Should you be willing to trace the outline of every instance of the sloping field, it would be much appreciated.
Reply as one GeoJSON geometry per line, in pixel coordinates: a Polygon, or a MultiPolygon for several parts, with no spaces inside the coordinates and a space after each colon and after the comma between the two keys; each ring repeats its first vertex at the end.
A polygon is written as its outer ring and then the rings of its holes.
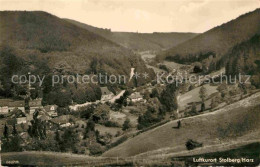
{"type": "MultiPolygon", "coordinates": [[[[198,87],[186,93],[181,95],[179,99],[179,106],[180,110],[184,110],[188,103],[195,102],[200,102],[201,100],[199,96],[199,92],[201,87],[202,86],[198,87]]],[[[204,85],[204,87],[205,87],[207,91],[207,95],[209,96],[214,93],[217,92],[217,86],[212,86],[208,84],[204,85]]]]}
{"type": "Polygon", "coordinates": [[[237,142],[247,140],[260,139],[260,135],[259,131],[260,125],[260,93],[257,93],[249,97],[238,102],[232,104],[221,109],[210,113],[182,119],[181,128],[179,129],[172,128],[177,126],[177,121],[172,121],[154,129],[141,134],[104,153],[103,157],[126,157],[133,156],[150,151],[161,149],[172,148],[173,153],[174,152],[186,151],[185,142],[190,139],[203,143],[203,147],[224,143],[236,141],[237,142]]]}
{"type": "Polygon", "coordinates": [[[46,152],[32,151],[28,151],[30,152],[19,152],[1,153],[2,165],[6,166],[10,166],[14,165],[19,166],[101,166],[109,164],[117,163],[120,165],[124,165],[126,162],[122,159],[112,158],[92,157],[84,155],[72,154],[68,153],[46,152]]]}
{"type": "MultiPolygon", "coordinates": [[[[236,158],[241,157],[254,158],[255,162],[259,165],[259,153],[260,141],[251,141],[238,144],[237,143],[226,145],[224,149],[215,149],[218,151],[212,151],[209,153],[204,154],[203,152],[197,154],[193,151],[184,151],[182,154],[173,154],[150,156],[143,156],[123,158],[113,157],[108,158],[98,157],[92,157],[84,155],[73,154],[65,153],[43,152],[37,152],[33,151],[29,152],[19,152],[5,153],[1,154],[3,160],[1,165],[9,166],[13,165],[20,166],[155,166],[153,165],[162,166],[172,166],[172,164],[183,164],[182,166],[186,166],[183,163],[187,161],[193,165],[195,164],[190,162],[193,157],[209,157],[213,158],[218,157],[232,157],[236,158]],[[184,152],[188,152],[190,154],[185,154],[184,152]]],[[[235,164],[225,164],[230,166],[235,164]]],[[[218,165],[226,165],[222,163],[218,165]]],[[[249,162],[244,165],[249,165],[249,162]]]]}

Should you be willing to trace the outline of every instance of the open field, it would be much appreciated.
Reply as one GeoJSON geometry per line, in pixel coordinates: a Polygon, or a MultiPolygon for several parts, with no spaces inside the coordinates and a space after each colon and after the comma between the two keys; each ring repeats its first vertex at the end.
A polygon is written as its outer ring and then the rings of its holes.
{"type": "Polygon", "coordinates": [[[89,166],[97,165],[95,166],[104,165],[107,163],[116,162],[113,158],[108,159],[99,157],[92,157],[84,155],[80,155],[67,153],[44,152],[37,152],[31,151],[29,152],[18,152],[2,153],[1,158],[2,156],[2,164],[5,165],[13,165],[10,163],[14,163],[14,165],[21,165],[26,166],[24,165],[41,166],[61,166],[65,165],[68,166],[83,165],[89,166]]]}
{"type": "Polygon", "coordinates": [[[185,65],[170,61],[163,61],[162,65],[163,64],[166,65],[167,68],[171,70],[175,69],[176,70],[182,67],[187,66],[185,65]]]}
{"type": "MultiPolygon", "coordinates": [[[[80,155],[67,153],[43,152],[29,151],[31,152],[20,152],[2,153],[2,165],[8,166],[13,165],[44,166],[101,166],[137,166],[146,165],[144,166],[153,165],[168,165],[177,164],[185,166],[185,162],[194,165],[191,161],[193,157],[217,158],[220,157],[226,158],[227,157],[236,158],[240,157],[247,158],[253,158],[255,162],[246,164],[244,165],[255,164],[259,164],[259,153],[260,141],[249,141],[251,142],[237,143],[233,143],[225,145],[216,151],[212,151],[208,153],[196,153],[196,150],[192,151],[185,151],[180,154],[167,154],[166,156],[162,154],[154,156],[139,156],[124,158],[112,157],[108,158],[100,157],[92,157],[84,155],[80,155]]],[[[228,165],[221,163],[217,165],[228,165]]],[[[230,165],[236,165],[231,163],[230,165]]]]}
{"type": "Polygon", "coordinates": [[[212,145],[219,144],[229,141],[230,142],[238,140],[244,141],[250,139],[259,139],[260,137],[259,131],[260,125],[260,93],[257,93],[249,97],[238,102],[234,103],[216,111],[201,115],[199,115],[182,119],[182,127],[179,129],[172,128],[177,126],[177,120],[172,121],[149,131],[143,133],[135,137],[108,151],[103,154],[104,157],[126,157],[133,156],[150,151],[166,148],[173,148],[173,152],[178,152],[186,150],[185,144],[188,139],[191,139],[200,142],[202,142],[204,147],[212,145]]]}
{"type": "MultiPolygon", "coordinates": [[[[201,100],[199,96],[199,92],[201,87],[198,87],[186,93],[181,95],[179,99],[179,109],[182,110],[186,108],[184,107],[186,107],[188,103],[195,102],[200,102],[201,100]]],[[[207,91],[207,95],[209,96],[214,93],[217,92],[217,86],[212,86],[208,84],[204,85],[204,87],[205,87],[207,91]]]]}

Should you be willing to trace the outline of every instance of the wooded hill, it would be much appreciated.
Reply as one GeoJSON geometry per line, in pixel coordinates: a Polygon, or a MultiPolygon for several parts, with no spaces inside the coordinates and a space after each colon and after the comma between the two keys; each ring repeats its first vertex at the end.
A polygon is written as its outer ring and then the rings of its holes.
{"type": "Polygon", "coordinates": [[[97,66],[98,70],[103,70],[109,73],[122,74],[129,74],[131,66],[134,66],[142,68],[144,67],[143,62],[131,51],[117,44],[94,33],[85,29],[79,27],[64,20],[45,12],[37,11],[33,12],[19,11],[4,11],[0,13],[0,32],[1,36],[0,40],[0,44],[9,45],[17,51],[19,56],[23,57],[24,59],[31,60],[27,57],[32,56],[35,58],[47,59],[49,67],[52,69],[57,69],[67,71],[85,73],[89,65],[93,60],[97,62],[97,66]]]}
{"type": "Polygon", "coordinates": [[[146,50],[155,51],[159,51],[163,50],[168,49],[179,44],[197,36],[199,34],[193,33],[178,33],[174,32],[166,33],[157,32],[151,33],[146,33],[124,32],[113,32],[109,29],[107,29],[99,28],[82,23],[75,21],[76,20],[64,19],[67,21],[76,25],[80,27],[88,30],[95,33],[120,45],[135,51],[148,51],[146,50]]]}
{"type": "Polygon", "coordinates": [[[249,39],[255,35],[260,33],[260,9],[256,9],[256,10],[245,14],[229,22],[225,23],[210,30],[204,33],[199,35],[192,39],[178,45],[157,55],[157,59],[161,60],[165,59],[181,63],[191,63],[197,61],[201,61],[211,56],[215,57],[219,59],[225,55],[230,49],[236,45],[249,39]]]}

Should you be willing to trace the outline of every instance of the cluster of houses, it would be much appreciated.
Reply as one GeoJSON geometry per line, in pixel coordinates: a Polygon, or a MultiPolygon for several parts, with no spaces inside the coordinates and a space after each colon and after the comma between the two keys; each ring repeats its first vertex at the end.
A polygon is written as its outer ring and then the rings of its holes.
{"type": "MultiPolygon", "coordinates": [[[[83,104],[76,104],[69,106],[70,109],[76,111],[80,108],[83,107],[93,104],[95,104],[102,103],[103,104],[107,102],[112,103],[113,103],[118,99],[124,94],[125,90],[123,90],[117,94],[115,95],[106,87],[101,87],[101,94],[102,92],[101,100],[98,100],[94,102],[87,102],[83,104]]],[[[140,92],[135,92],[128,96],[127,101],[128,103],[133,102],[145,102],[142,95],[141,96],[140,92]]]]}
{"type": "MultiPolygon", "coordinates": [[[[43,121],[44,121],[59,125],[61,127],[72,126],[77,120],[73,119],[70,115],[58,116],[57,110],[58,106],[56,105],[52,105],[42,106],[42,98],[28,100],[30,101],[20,100],[4,99],[0,99],[0,115],[5,116],[0,119],[0,131],[4,128],[5,124],[9,126],[13,126],[15,124],[18,130],[21,129],[25,129],[31,124],[31,120],[33,120],[33,115],[36,110],[40,111],[39,112],[38,118],[43,121]],[[71,120],[75,120],[73,124],[71,120]]],[[[94,103],[100,103],[104,104],[105,102],[109,102],[113,99],[116,99],[123,95],[124,91],[122,91],[115,96],[107,87],[101,87],[102,94],[101,99],[96,102],[88,102],[84,104],[79,104],[69,107],[72,109],[77,109],[80,107],[94,103]]],[[[139,102],[144,100],[142,96],[139,92],[133,92],[127,99],[128,103],[133,102],[139,102]]]]}
{"type": "Polygon", "coordinates": [[[27,128],[33,118],[33,115],[36,110],[40,110],[39,119],[44,120],[49,120],[58,116],[57,111],[57,105],[52,105],[42,106],[42,98],[37,98],[39,99],[29,100],[29,102],[25,102],[25,100],[20,100],[4,99],[0,99],[0,115],[4,116],[6,118],[1,118],[0,121],[0,131],[2,131],[5,125],[12,127],[15,124],[18,131],[22,131],[27,128]]]}
{"type": "Polygon", "coordinates": [[[10,114],[16,110],[20,110],[23,113],[29,114],[30,115],[34,113],[37,109],[46,111],[49,115],[53,117],[57,116],[57,111],[56,113],[57,107],[58,106],[54,105],[42,106],[42,98],[36,98],[38,99],[30,100],[29,101],[27,105],[25,102],[25,100],[20,100],[4,99],[0,99],[0,114],[2,115],[6,115],[10,114]]]}
{"type": "Polygon", "coordinates": [[[9,99],[0,99],[0,114],[7,114],[11,112],[15,109],[17,108],[18,109],[22,111],[23,112],[25,112],[25,101],[23,100],[17,100],[17,101],[9,99]]]}

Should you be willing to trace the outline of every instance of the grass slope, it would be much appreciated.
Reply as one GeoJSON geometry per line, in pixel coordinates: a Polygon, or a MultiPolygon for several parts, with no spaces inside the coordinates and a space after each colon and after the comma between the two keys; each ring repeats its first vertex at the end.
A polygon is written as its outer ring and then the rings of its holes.
{"type": "Polygon", "coordinates": [[[238,102],[232,104],[214,112],[206,114],[182,119],[182,127],[179,129],[172,128],[177,126],[177,121],[172,121],[166,124],[141,134],[104,153],[103,156],[106,157],[124,157],[133,156],[150,151],[161,149],[172,148],[175,152],[186,151],[185,143],[188,139],[192,139],[199,142],[203,142],[203,146],[207,146],[227,141],[229,142],[237,139],[242,136],[248,135],[251,139],[255,138],[258,139],[260,138],[260,134],[255,135],[251,135],[260,128],[260,105],[260,92],[238,102]]]}
{"type": "Polygon", "coordinates": [[[233,149],[232,149],[225,151],[219,151],[211,153],[204,154],[200,154],[195,156],[185,156],[174,158],[171,159],[174,161],[185,161],[185,164],[191,166],[207,165],[220,166],[255,166],[259,165],[260,161],[260,143],[258,142],[254,142],[256,143],[252,143],[233,149]],[[213,162],[206,162],[208,163],[202,162],[193,162],[194,157],[195,159],[201,158],[201,157],[207,159],[217,159],[217,162],[211,163],[213,162]],[[236,160],[238,161],[230,162],[225,162],[220,159],[229,159],[227,158],[231,159],[236,160]],[[250,159],[252,160],[250,162],[249,158],[250,159]]]}
{"type": "MultiPolygon", "coordinates": [[[[159,156],[155,157],[141,157],[119,158],[115,157],[115,158],[92,157],[84,155],[80,155],[65,153],[43,152],[19,152],[5,153],[1,154],[2,160],[2,165],[7,166],[15,165],[18,166],[54,166],[52,165],[59,166],[152,166],[150,165],[165,166],[179,165],[186,166],[183,164],[196,166],[201,165],[216,165],[216,164],[209,163],[203,164],[193,163],[192,160],[194,157],[215,158],[223,157],[224,158],[228,157],[231,158],[248,158],[256,160],[254,163],[250,163],[238,164],[245,166],[256,166],[259,162],[259,142],[253,142],[249,144],[239,145],[233,148],[233,147],[226,150],[211,152],[212,153],[201,154],[189,156],[175,156],[163,157],[159,156]]],[[[236,163],[221,163],[217,165],[232,166],[230,165],[239,165],[236,163]]]]}

